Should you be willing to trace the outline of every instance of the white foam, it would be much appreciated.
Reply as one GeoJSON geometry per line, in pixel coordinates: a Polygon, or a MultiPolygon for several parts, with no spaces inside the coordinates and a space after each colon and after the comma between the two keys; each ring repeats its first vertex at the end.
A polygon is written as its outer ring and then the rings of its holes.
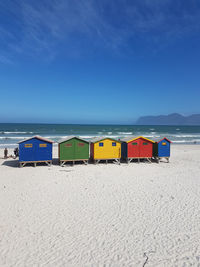
{"type": "Polygon", "coordinates": [[[172,140],[172,143],[193,143],[197,140],[172,140]]]}
{"type": "Polygon", "coordinates": [[[20,139],[18,140],[22,139],[21,140],[31,137],[29,136],[25,136],[17,137],[19,136],[13,137],[8,137],[4,136],[3,138],[1,135],[0,139],[4,140],[8,140],[15,139],[13,140],[20,139]]]}
{"type": "Polygon", "coordinates": [[[7,131],[3,132],[5,131],[1,132],[1,133],[6,134],[33,134],[33,132],[29,132],[15,131],[11,132],[7,131]]]}
{"type": "Polygon", "coordinates": [[[65,135],[55,136],[43,136],[45,135],[41,136],[44,138],[51,139],[58,139],[67,138],[69,136],[71,135],[67,135],[63,136],[65,135]]]}
{"type": "Polygon", "coordinates": [[[195,137],[200,138],[200,134],[181,134],[177,135],[175,134],[171,134],[169,135],[177,138],[190,138],[195,137]]]}
{"type": "Polygon", "coordinates": [[[144,137],[151,138],[156,138],[154,137],[158,138],[156,137],[162,137],[159,135],[144,135],[144,137]]]}
{"type": "Polygon", "coordinates": [[[90,135],[80,135],[79,137],[84,139],[88,139],[96,137],[97,136],[92,135],[88,136],[90,135]]]}
{"type": "Polygon", "coordinates": [[[132,132],[118,132],[119,135],[132,135],[134,133],[132,132]]]}
{"type": "Polygon", "coordinates": [[[14,143],[10,144],[0,144],[0,147],[4,147],[2,148],[9,147],[18,146],[18,144],[14,143]]]}

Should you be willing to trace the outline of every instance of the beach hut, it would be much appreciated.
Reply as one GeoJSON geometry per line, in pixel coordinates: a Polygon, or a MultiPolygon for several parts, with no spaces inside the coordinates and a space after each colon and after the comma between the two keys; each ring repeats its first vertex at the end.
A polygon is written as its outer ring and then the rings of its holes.
{"type": "Polygon", "coordinates": [[[40,136],[34,136],[19,142],[19,161],[20,167],[22,167],[26,165],[24,164],[30,163],[34,163],[34,167],[36,164],[40,162],[44,162],[48,165],[52,165],[52,147],[53,141],[42,137],[40,136]]]}
{"type": "Polygon", "coordinates": [[[158,139],[154,139],[155,141],[154,145],[153,154],[158,163],[159,163],[160,159],[165,158],[166,158],[167,162],[169,162],[170,152],[171,141],[165,137],[160,140],[158,139]]]}
{"type": "Polygon", "coordinates": [[[76,161],[82,161],[86,164],[88,163],[89,157],[89,142],[83,139],[73,136],[69,137],[65,138],[67,139],[60,140],[58,145],[59,149],[59,152],[58,150],[60,165],[62,166],[67,162],[72,161],[74,165],[75,160],[76,161]]]}
{"type": "Polygon", "coordinates": [[[107,164],[108,160],[113,160],[117,163],[120,164],[121,152],[121,142],[112,138],[104,137],[99,137],[92,140],[91,141],[91,158],[95,161],[93,162],[97,163],[102,160],[105,160],[107,164]]]}
{"type": "Polygon", "coordinates": [[[147,159],[150,163],[151,161],[150,160],[153,156],[153,145],[155,142],[149,139],[142,136],[138,136],[140,137],[128,137],[121,140],[122,142],[122,158],[126,160],[128,163],[132,161],[134,159],[138,159],[138,163],[140,159],[147,159]]]}

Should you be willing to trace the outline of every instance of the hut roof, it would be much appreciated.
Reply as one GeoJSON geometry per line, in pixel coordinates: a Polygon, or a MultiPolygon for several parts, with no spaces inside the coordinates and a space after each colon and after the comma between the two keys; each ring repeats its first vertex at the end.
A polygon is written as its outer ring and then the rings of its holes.
{"type": "Polygon", "coordinates": [[[106,139],[108,139],[112,141],[119,142],[121,143],[121,141],[113,138],[100,136],[98,137],[96,137],[90,140],[92,144],[93,143],[94,143],[105,140],[106,139]]]}
{"type": "Polygon", "coordinates": [[[70,140],[75,138],[82,141],[89,143],[90,142],[86,140],[78,137],[76,136],[68,136],[68,137],[61,139],[58,141],[59,144],[70,140]]]}
{"type": "Polygon", "coordinates": [[[53,143],[55,142],[51,140],[40,136],[38,135],[34,136],[33,136],[29,138],[27,138],[17,143],[19,144],[32,139],[35,138],[46,142],[53,143]]]}
{"type": "Polygon", "coordinates": [[[154,143],[156,142],[152,140],[142,136],[128,136],[130,137],[126,137],[120,140],[123,142],[127,142],[128,143],[137,139],[141,138],[145,140],[149,141],[153,143],[154,143]]]}
{"type": "Polygon", "coordinates": [[[166,140],[171,143],[173,142],[168,139],[169,138],[164,137],[162,138],[154,138],[154,141],[158,143],[164,140],[166,140]]]}

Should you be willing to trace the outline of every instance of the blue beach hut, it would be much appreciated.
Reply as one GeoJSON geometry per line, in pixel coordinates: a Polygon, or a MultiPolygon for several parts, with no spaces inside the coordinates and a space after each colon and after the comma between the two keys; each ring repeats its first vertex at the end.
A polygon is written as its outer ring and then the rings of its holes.
{"type": "Polygon", "coordinates": [[[42,137],[40,136],[34,136],[32,137],[24,140],[20,142],[19,143],[19,161],[20,167],[24,167],[26,163],[33,163],[35,167],[38,162],[44,162],[48,165],[52,165],[52,147],[53,141],[42,137]]]}
{"type": "Polygon", "coordinates": [[[156,141],[154,145],[154,156],[157,160],[159,162],[161,158],[166,158],[169,163],[170,151],[170,149],[171,141],[165,137],[163,139],[159,140],[156,141]]]}

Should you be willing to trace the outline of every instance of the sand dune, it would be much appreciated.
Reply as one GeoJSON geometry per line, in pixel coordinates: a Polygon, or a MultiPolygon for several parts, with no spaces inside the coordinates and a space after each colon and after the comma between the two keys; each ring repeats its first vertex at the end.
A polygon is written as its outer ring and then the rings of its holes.
{"type": "MultiPolygon", "coordinates": [[[[43,166],[18,168],[15,160],[0,161],[0,266],[200,266],[200,146],[181,146],[172,146],[172,156],[169,164],[165,163],[136,163],[116,165],[115,164],[79,165],[63,167],[57,166],[43,166]]],[[[4,152],[0,150],[0,158],[4,152]]]]}

